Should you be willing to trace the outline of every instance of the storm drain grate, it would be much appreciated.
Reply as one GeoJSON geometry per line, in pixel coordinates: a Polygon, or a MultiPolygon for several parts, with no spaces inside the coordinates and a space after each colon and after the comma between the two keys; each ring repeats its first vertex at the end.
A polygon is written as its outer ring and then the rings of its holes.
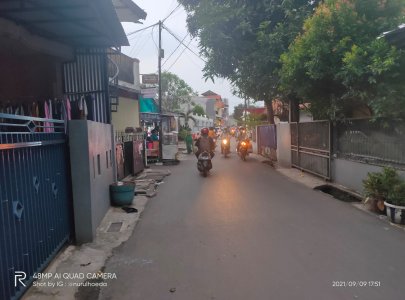
{"type": "Polygon", "coordinates": [[[107,231],[108,232],[118,232],[120,231],[123,224],[123,222],[113,222],[115,223],[111,223],[107,231]]]}

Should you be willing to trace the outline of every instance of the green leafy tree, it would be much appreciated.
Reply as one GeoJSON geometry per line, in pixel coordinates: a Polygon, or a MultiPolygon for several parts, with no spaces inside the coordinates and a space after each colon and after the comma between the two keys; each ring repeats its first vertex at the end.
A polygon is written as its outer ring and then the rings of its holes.
{"type": "Polygon", "coordinates": [[[175,112],[181,109],[182,105],[186,104],[191,103],[191,97],[196,94],[191,87],[182,79],[175,74],[168,72],[162,72],[162,111],[167,112],[175,112]]]}
{"type": "Polygon", "coordinates": [[[206,78],[224,77],[230,80],[234,86],[234,93],[243,98],[251,98],[255,100],[264,100],[268,109],[268,116],[270,123],[274,123],[274,116],[271,103],[274,98],[280,98],[279,82],[280,56],[288,47],[301,29],[304,21],[312,12],[318,1],[298,0],[225,0],[221,1],[215,0],[180,0],[188,13],[188,28],[192,35],[199,37],[201,53],[207,60],[204,70],[206,78]]]}
{"type": "Polygon", "coordinates": [[[244,105],[242,104],[238,104],[238,105],[234,107],[234,109],[233,118],[239,123],[237,124],[242,123],[243,119],[242,121],[244,110],[244,105]]]}
{"type": "Polygon", "coordinates": [[[405,21],[405,0],[328,0],[319,6],[313,15],[305,23],[303,33],[297,37],[288,50],[281,58],[283,65],[281,71],[282,87],[285,93],[295,93],[301,98],[311,103],[310,109],[315,118],[329,118],[350,117],[351,112],[357,107],[366,106],[372,109],[375,116],[400,117],[405,115],[405,53],[388,44],[384,38],[377,38],[384,32],[393,29],[405,21]]]}
{"type": "Polygon", "coordinates": [[[205,115],[205,111],[203,107],[197,104],[197,105],[194,106],[192,110],[192,111],[195,115],[199,115],[201,116],[205,115]]]}

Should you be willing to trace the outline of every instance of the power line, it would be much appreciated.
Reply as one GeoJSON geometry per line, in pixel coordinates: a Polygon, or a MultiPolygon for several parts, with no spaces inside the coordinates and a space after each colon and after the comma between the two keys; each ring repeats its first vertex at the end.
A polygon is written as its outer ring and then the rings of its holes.
{"type": "MultiPolygon", "coordinates": [[[[180,58],[185,51],[187,49],[188,45],[187,46],[182,43],[185,47],[176,59],[170,66],[166,71],[169,71],[176,63],[180,58]]],[[[190,44],[193,39],[191,39],[188,44],[190,44]]]]}
{"type": "MultiPolygon", "coordinates": [[[[141,29],[131,32],[125,35],[128,36],[129,36],[140,32],[145,30],[159,25],[159,22],[156,23],[141,29]]],[[[178,4],[169,14],[169,15],[164,18],[162,22],[166,21],[170,16],[178,10],[181,5],[182,4],[178,4]]]]}
{"type": "MultiPolygon", "coordinates": [[[[182,43],[179,43],[177,47],[175,49],[164,62],[162,66],[164,66],[172,56],[182,44],[182,43]]],[[[184,41],[189,34],[190,33],[187,33],[182,40],[182,42],[185,42],[184,41]]]]}
{"type": "Polygon", "coordinates": [[[135,57],[139,54],[138,53],[142,51],[142,50],[150,39],[150,33],[143,32],[141,35],[139,35],[134,43],[131,43],[131,49],[129,55],[130,56],[134,55],[135,57]]]}
{"type": "Polygon", "coordinates": [[[144,39],[147,34],[148,33],[143,32],[143,33],[139,35],[135,38],[129,39],[130,44],[131,54],[139,45],[141,40],[144,39]]]}
{"type": "Polygon", "coordinates": [[[202,58],[196,53],[191,49],[190,49],[188,45],[186,45],[169,29],[164,25],[163,24],[163,28],[177,40],[191,52],[200,59],[206,63],[206,62],[207,61],[202,58]]]}
{"type": "Polygon", "coordinates": [[[159,47],[156,42],[154,38],[154,28],[152,28],[151,35],[152,40],[157,50],[159,51],[159,47]]]}
{"type": "Polygon", "coordinates": [[[155,26],[159,25],[159,23],[154,23],[156,24],[153,24],[144,28],[131,32],[125,35],[128,36],[129,36],[140,32],[155,26]]]}
{"type": "Polygon", "coordinates": [[[202,66],[195,61],[194,56],[193,56],[188,53],[186,53],[187,56],[192,63],[200,69],[204,68],[202,67],[204,66],[202,66]]]}
{"type": "Polygon", "coordinates": [[[162,23],[166,21],[181,5],[182,4],[178,4],[177,7],[172,10],[169,15],[162,20],[162,23]]]}
{"type": "Polygon", "coordinates": [[[147,35],[144,36],[145,38],[141,44],[140,42],[140,44],[133,53],[135,58],[136,57],[141,53],[142,49],[143,50],[149,39],[147,35]]]}

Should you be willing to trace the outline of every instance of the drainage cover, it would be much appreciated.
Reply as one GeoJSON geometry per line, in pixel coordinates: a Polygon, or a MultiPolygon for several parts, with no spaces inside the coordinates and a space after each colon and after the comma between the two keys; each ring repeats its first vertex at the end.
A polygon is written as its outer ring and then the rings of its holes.
{"type": "Polygon", "coordinates": [[[123,224],[123,222],[113,222],[115,223],[111,223],[107,231],[108,232],[118,232],[120,231],[123,224]]]}

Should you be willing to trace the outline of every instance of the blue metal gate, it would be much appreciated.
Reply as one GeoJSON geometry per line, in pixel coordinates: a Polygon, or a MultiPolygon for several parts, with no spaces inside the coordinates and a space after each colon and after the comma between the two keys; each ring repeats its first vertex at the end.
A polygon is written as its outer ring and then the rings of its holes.
{"type": "Polygon", "coordinates": [[[276,125],[272,124],[274,125],[261,125],[256,127],[257,133],[257,148],[258,154],[272,159],[277,160],[276,154],[277,146],[277,136],[276,125]]]}
{"type": "Polygon", "coordinates": [[[68,163],[68,156],[64,121],[25,117],[0,114],[0,271],[0,299],[18,299],[32,282],[34,273],[42,271],[69,238],[71,233],[71,202],[68,163]],[[16,271],[22,277],[26,276],[24,285],[15,280],[16,271]]]}

